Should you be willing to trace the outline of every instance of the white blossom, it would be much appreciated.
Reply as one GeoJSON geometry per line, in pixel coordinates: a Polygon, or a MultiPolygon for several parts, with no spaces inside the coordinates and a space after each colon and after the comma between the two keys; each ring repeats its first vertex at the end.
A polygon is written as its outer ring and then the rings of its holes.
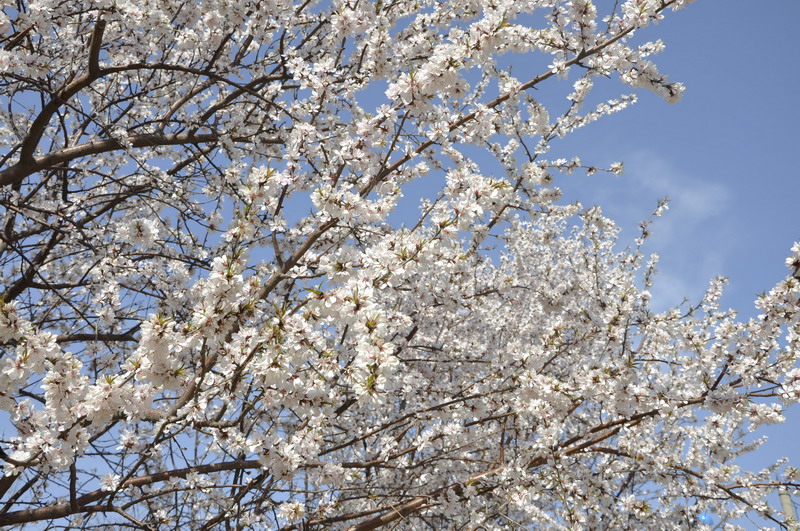
{"type": "MultiPolygon", "coordinates": [[[[659,313],[649,303],[658,286],[657,255],[641,251],[654,220],[646,220],[632,246],[617,240],[620,230],[598,205],[580,205],[557,187],[566,174],[622,174],[623,162],[605,165],[580,153],[546,155],[558,139],[631,106],[643,88],[675,103],[685,89],[657,68],[658,55],[669,43],[649,39],[655,24],[689,1],[628,0],[617,5],[585,0],[343,2],[121,1],[0,3],[0,202],[4,218],[0,248],[0,409],[7,412],[3,426],[3,522],[15,525],[174,528],[229,526],[264,529],[365,527],[667,529],[687,527],[702,512],[714,513],[722,526],[762,509],[767,486],[795,483],[797,472],[781,461],[763,471],[745,471],[731,463],[757,446],[744,434],[775,422],[799,399],[800,243],[791,248],[787,276],[757,299],[758,317],[744,322],[720,306],[725,281],[715,278],[703,298],[659,313]],[[621,82],[627,92],[596,99],[621,82]]],[[[667,211],[662,199],[652,217],[667,211]]]]}

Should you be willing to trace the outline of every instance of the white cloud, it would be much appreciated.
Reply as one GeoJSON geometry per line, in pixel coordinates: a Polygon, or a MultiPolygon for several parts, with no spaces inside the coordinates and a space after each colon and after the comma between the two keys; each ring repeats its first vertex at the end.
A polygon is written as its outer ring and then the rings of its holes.
{"type": "Polygon", "coordinates": [[[653,302],[659,308],[679,303],[687,296],[692,302],[702,295],[711,279],[725,273],[725,265],[733,250],[734,235],[730,224],[725,222],[731,215],[732,196],[730,190],[721,184],[673,165],[652,152],[637,152],[625,158],[629,172],[625,179],[633,194],[646,201],[665,196],[670,198],[670,210],[652,225],[653,236],[647,248],[661,254],[660,272],[653,290],[653,302]]]}
{"type": "Polygon", "coordinates": [[[711,278],[726,274],[726,264],[734,250],[735,237],[733,224],[725,222],[736,214],[732,211],[732,193],[727,187],[704,176],[694,174],[686,167],[691,165],[690,161],[682,166],[671,163],[655,152],[647,150],[624,154],[620,158],[625,161],[626,172],[619,178],[601,176],[565,183],[566,200],[580,199],[586,205],[599,204],[607,215],[622,227],[621,243],[628,246],[640,234],[639,223],[650,216],[660,198],[669,197],[671,208],[651,225],[651,236],[645,248],[646,252],[656,252],[661,256],[655,285],[652,291],[654,308],[661,309],[680,303],[685,297],[694,302],[704,293],[711,278]]]}

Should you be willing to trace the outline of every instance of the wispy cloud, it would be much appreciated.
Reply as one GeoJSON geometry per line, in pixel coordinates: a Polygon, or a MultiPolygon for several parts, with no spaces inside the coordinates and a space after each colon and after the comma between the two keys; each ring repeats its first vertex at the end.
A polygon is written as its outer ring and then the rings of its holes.
{"type": "Polygon", "coordinates": [[[672,163],[655,152],[646,150],[629,153],[620,157],[625,162],[626,172],[620,178],[598,177],[577,187],[569,186],[568,197],[574,194],[587,204],[599,204],[623,229],[621,243],[626,244],[639,234],[639,223],[650,215],[660,198],[669,197],[670,209],[651,226],[652,235],[644,249],[660,254],[659,272],[653,291],[653,304],[658,310],[677,304],[685,298],[694,301],[703,294],[712,278],[726,274],[726,264],[731,257],[735,240],[734,227],[727,221],[734,215],[731,191],[724,185],[693,173],[685,166],[672,163]]]}

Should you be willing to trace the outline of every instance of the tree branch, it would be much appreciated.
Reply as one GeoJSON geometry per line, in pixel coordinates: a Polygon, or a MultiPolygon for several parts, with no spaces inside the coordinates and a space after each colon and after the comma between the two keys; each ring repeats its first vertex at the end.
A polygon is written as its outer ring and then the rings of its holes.
{"type": "MultiPolygon", "coordinates": [[[[86,511],[88,504],[94,503],[110,495],[110,491],[98,489],[83,495],[74,500],[74,504],[70,502],[43,508],[18,511],[2,515],[2,524],[8,525],[60,518],[86,511]]],[[[232,461],[220,463],[202,465],[145,475],[128,480],[123,484],[121,488],[134,487],[139,487],[176,478],[184,478],[191,473],[204,474],[241,469],[254,469],[264,467],[259,460],[248,460],[246,461],[232,461]]]]}
{"type": "MultiPolygon", "coordinates": [[[[97,154],[129,148],[140,148],[216,142],[220,139],[220,135],[213,133],[186,133],[184,134],[150,134],[132,135],[123,140],[110,139],[94,141],[56,151],[40,157],[23,160],[4,170],[0,171],[0,186],[12,185],[20,182],[26,177],[37,172],[84,156],[97,154]]],[[[230,138],[235,142],[250,142],[250,137],[244,136],[235,136],[230,138]]],[[[279,144],[283,141],[275,137],[261,141],[272,144],[279,144]]]]}

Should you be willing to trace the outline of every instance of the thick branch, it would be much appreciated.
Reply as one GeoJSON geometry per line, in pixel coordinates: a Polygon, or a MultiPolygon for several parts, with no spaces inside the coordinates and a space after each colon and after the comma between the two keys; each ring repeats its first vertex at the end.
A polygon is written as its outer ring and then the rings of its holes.
{"type": "MultiPolygon", "coordinates": [[[[2,515],[0,519],[4,525],[8,525],[60,518],[85,511],[88,504],[94,503],[110,495],[111,492],[98,489],[83,495],[74,500],[75,510],[70,502],[43,508],[19,511],[2,515]]],[[[249,460],[247,461],[234,461],[204,465],[150,474],[131,479],[125,482],[122,488],[131,487],[139,487],[176,478],[183,478],[192,473],[205,474],[223,471],[242,469],[257,469],[263,466],[258,460],[249,460]]]]}
{"type": "Polygon", "coordinates": [[[106,21],[100,19],[96,24],[92,34],[89,50],[88,71],[90,76],[95,76],[100,72],[99,63],[99,56],[102,45],[102,40],[106,25],[106,21]]]}
{"type": "MultiPolygon", "coordinates": [[[[19,183],[26,177],[39,171],[82,157],[128,148],[140,148],[215,142],[220,139],[220,135],[212,133],[186,133],[184,134],[151,134],[133,135],[122,141],[113,139],[93,141],[73,147],[65,148],[43,156],[26,160],[21,159],[14,165],[0,172],[0,186],[19,183]]],[[[249,137],[237,136],[230,139],[237,142],[250,141],[249,137]]],[[[277,144],[281,143],[281,139],[273,138],[262,142],[277,144]]]]}
{"type": "MultiPolygon", "coordinates": [[[[31,164],[33,160],[33,155],[43,135],[47,125],[58,108],[80,91],[90,85],[100,75],[99,64],[99,53],[106,24],[104,21],[99,21],[95,26],[91,36],[88,72],[74,80],[57,93],[53,97],[43,108],[32,124],[28,133],[21,145],[19,163],[8,170],[13,170],[16,166],[31,164]]],[[[0,184],[7,184],[4,180],[0,171],[0,184]]],[[[16,180],[8,182],[19,182],[16,180]]]]}

